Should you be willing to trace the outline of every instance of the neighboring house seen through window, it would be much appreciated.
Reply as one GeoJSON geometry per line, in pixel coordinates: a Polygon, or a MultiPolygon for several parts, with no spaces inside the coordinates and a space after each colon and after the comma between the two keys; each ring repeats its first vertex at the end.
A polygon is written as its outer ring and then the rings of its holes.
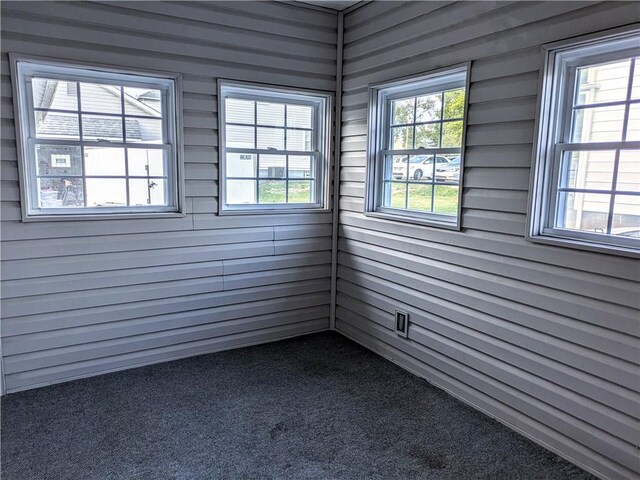
{"type": "Polygon", "coordinates": [[[178,178],[176,120],[176,87],[174,78],[141,75],[91,67],[82,67],[16,58],[12,58],[18,104],[18,114],[22,159],[21,172],[25,218],[60,216],[110,215],[178,212],[178,178]]]}
{"type": "Polygon", "coordinates": [[[219,86],[221,155],[220,212],[251,213],[308,209],[325,209],[327,200],[327,171],[329,96],[316,93],[287,89],[221,81],[219,86]]]}
{"type": "Polygon", "coordinates": [[[465,123],[467,76],[467,66],[448,69],[411,79],[375,86],[370,89],[370,114],[368,179],[366,209],[369,214],[451,228],[459,228],[459,220],[465,123]]]}
{"type": "Polygon", "coordinates": [[[540,117],[530,235],[535,240],[558,242],[580,246],[634,251],[640,247],[640,33],[636,31],[601,38],[550,46],[548,50],[540,117]]]}

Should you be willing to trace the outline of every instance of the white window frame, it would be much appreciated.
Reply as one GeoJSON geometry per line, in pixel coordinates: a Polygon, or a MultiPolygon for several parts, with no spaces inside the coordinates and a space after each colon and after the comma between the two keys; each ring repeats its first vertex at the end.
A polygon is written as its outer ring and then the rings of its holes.
{"type": "MultiPolygon", "coordinates": [[[[620,150],[640,148],[640,142],[634,141],[580,143],[571,141],[572,104],[575,93],[575,73],[580,66],[597,64],[640,55],[639,43],[640,31],[636,28],[620,28],[609,32],[543,45],[544,64],[541,77],[536,134],[534,141],[533,162],[528,213],[528,227],[526,239],[530,241],[574,248],[636,257],[640,255],[639,242],[632,238],[557,228],[554,221],[557,205],[558,179],[562,157],[565,152],[588,150],[617,150],[613,181],[616,181],[618,159],[620,150]]],[[[621,102],[608,102],[601,105],[625,104],[625,123],[622,128],[624,133],[629,113],[629,105],[640,101],[629,98],[633,75],[631,71],[626,100],[621,102]]],[[[610,204],[609,211],[609,225],[614,210],[610,204]]],[[[635,62],[635,70],[640,69],[640,62],[635,62]]],[[[617,192],[612,184],[611,192],[617,192]]]]}
{"type": "Polygon", "coordinates": [[[364,214],[368,216],[454,230],[461,230],[461,219],[464,163],[469,97],[470,71],[471,63],[467,63],[455,65],[398,80],[370,85],[369,90],[368,119],[368,138],[364,214]],[[431,212],[423,212],[382,206],[382,194],[384,157],[391,154],[428,155],[459,154],[460,156],[460,166],[458,200],[458,209],[455,216],[431,212]],[[419,96],[460,87],[465,89],[464,111],[462,121],[462,140],[460,148],[423,148],[408,150],[391,150],[387,148],[390,125],[390,114],[388,106],[391,100],[411,96],[419,96]]]}
{"type": "MultiPolygon", "coordinates": [[[[219,204],[218,211],[219,215],[242,214],[259,214],[317,212],[325,212],[330,211],[329,203],[330,189],[329,173],[331,165],[331,114],[333,107],[333,95],[325,92],[237,81],[218,79],[218,98],[219,102],[218,115],[220,159],[219,164],[219,204]],[[309,155],[315,156],[314,169],[315,188],[314,195],[316,201],[312,203],[283,203],[228,204],[226,188],[226,154],[228,152],[256,154],[309,155]],[[272,149],[263,149],[231,148],[226,146],[226,120],[225,101],[228,97],[256,101],[277,102],[310,106],[314,108],[312,144],[312,151],[295,151],[272,149]]],[[[260,177],[258,170],[255,178],[247,176],[246,180],[256,180],[256,184],[265,179],[260,177]]]]}
{"type": "MultiPolygon", "coordinates": [[[[14,112],[18,152],[18,161],[22,217],[23,222],[40,221],[86,220],[173,217],[184,217],[183,152],[182,127],[182,75],[155,71],[138,71],[105,65],[9,53],[14,99],[14,112]],[[168,204],[160,206],[139,206],[39,208],[38,198],[35,147],[39,144],[88,147],[114,147],[127,148],[152,148],[167,151],[167,192],[168,204]],[[36,76],[78,82],[86,82],[129,87],[150,88],[162,91],[163,144],[127,143],[124,131],[125,113],[110,115],[123,117],[123,138],[121,143],[108,140],[79,140],[36,139],[34,109],[30,79],[36,76]]],[[[79,178],[85,178],[84,170],[79,178]]],[[[125,174],[126,179],[135,178],[125,174]]]]}

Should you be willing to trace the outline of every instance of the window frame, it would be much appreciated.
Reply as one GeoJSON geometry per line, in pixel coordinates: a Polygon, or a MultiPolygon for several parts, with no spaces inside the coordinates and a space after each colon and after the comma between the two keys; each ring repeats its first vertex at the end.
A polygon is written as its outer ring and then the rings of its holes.
{"type": "MultiPolygon", "coordinates": [[[[605,32],[542,45],[543,66],[541,71],[532,163],[532,170],[527,217],[527,232],[525,237],[528,241],[625,256],[640,257],[640,245],[634,239],[602,234],[563,229],[553,226],[558,207],[557,198],[562,156],[573,151],[595,151],[640,149],[640,141],[591,142],[585,143],[570,141],[574,107],[573,103],[576,92],[575,82],[577,69],[583,66],[610,62],[639,55],[637,41],[640,31],[637,27],[625,27],[605,32]]],[[[631,100],[628,96],[624,101],[606,102],[597,105],[605,107],[612,103],[625,105],[625,115],[623,125],[623,134],[627,124],[629,105],[640,104],[640,100],[631,100]]],[[[635,61],[635,72],[640,68],[640,62],[635,61]]],[[[608,217],[614,214],[610,203],[608,217]]],[[[630,84],[633,80],[633,72],[630,72],[630,84]]],[[[618,172],[614,169],[614,183],[618,172]]]]}
{"type": "MultiPolygon", "coordinates": [[[[13,105],[17,147],[22,222],[160,218],[184,217],[184,152],[182,112],[182,74],[148,70],[140,70],[96,63],[21,54],[9,53],[9,62],[14,99],[13,105]],[[163,123],[163,143],[153,144],[152,148],[167,151],[167,195],[170,205],[100,207],[56,208],[40,208],[38,201],[35,145],[40,143],[66,146],[128,148],[148,148],[151,144],[127,143],[123,133],[122,142],[76,139],[39,139],[35,137],[35,122],[32,89],[26,85],[35,76],[78,82],[84,82],[131,87],[139,86],[162,90],[163,123]]],[[[128,117],[124,110],[119,114],[112,114],[124,121],[128,117]]],[[[91,112],[83,112],[78,109],[76,115],[91,115],[91,112]]],[[[88,178],[84,170],[78,178],[88,178]]],[[[129,181],[129,174],[113,178],[124,178],[129,181]]]]}
{"type": "MultiPolygon", "coordinates": [[[[368,117],[367,130],[368,134],[367,147],[367,159],[365,177],[365,190],[364,215],[389,220],[458,231],[462,229],[462,209],[464,169],[468,116],[471,61],[389,81],[369,85],[368,117]],[[382,193],[384,157],[388,152],[405,152],[405,150],[388,150],[386,147],[391,126],[387,105],[392,99],[423,95],[449,90],[453,88],[460,88],[460,82],[443,81],[442,77],[448,77],[455,75],[464,75],[462,86],[465,90],[464,109],[462,121],[462,138],[460,148],[425,148],[406,150],[407,155],[444,155],[458,153],[459,149],[460,160],[458,188],[458,206],[455,216],[430,212],[415,211],[381,206],[382,193]],[[425,86],[415,85],[421,83],[425,86]]],[[[432,186],[438,185],[433,178],[432,186]]],[[[442,118],[439,123],[444,123],[442,118]]]]}
{"type": "MultiPolygon", "coordinates": [[[[328,212],[332,209],[329,204],[331,182],[330,181],[330,171],[332,164],[332,136],[333,94],[327,92],[314,90],[224,79],[218,79],[217,86],[218,97],[219,173],[218,181],[219,187],[218,215],[290,214],[295,213],[328,212]],[[314,177],[316,203],[288,203],[272,204],[268,203],[240,204],[226,204],[226,155],[228,150],[237,150],[237,153],[294,155],[316,156],[314,177]],[[226,146],[226,100],[231,92],[232,98],[249,100],[304,105],[314,107],[312,134],[315,151],[296,151],[272,149],[244,148],[226,146]]],[[[258,187],[260,180],[270,180],[261,176],[257,170],[256,177],[246,177],[247,180],[255,180],[258,187]]],[[[288,171],[285,176],[277,180],[289,180],[288,171]]],[[[253,127],[257,130],[258,126],[256,117],[253,127]]]]}

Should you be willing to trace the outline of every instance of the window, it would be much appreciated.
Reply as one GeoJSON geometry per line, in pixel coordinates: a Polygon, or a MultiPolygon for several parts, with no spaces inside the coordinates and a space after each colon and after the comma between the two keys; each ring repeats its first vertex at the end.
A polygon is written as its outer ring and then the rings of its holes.
{"type": "Polygon", "coordinates": [[[367,177],[366,212],[372,215],[451,228],[459,228],[459,219],[465,128],[467,77],[468,66],[460,66],[411,79],[370,87],[369,153],[367,177]]]}
{"type": "Polygon", "coordinates": [[[61,217],[74,218],[111,216],[120,214],[175,213],[179,212],[178,191],[178,152],[176,118],[176,78],[141,75],[94,67],[84,67],[11,56],[17,100],[16,124],[19,135],[21,158],[21,184],[24,219],[61,217]]]}
{"type": "Polygon", "coordinates": [[[640,35],[637,30],[584,41],[553,45],[548,47],[540,114],[530,231],[530,239],[583,247],[635,252],[640,246],[640,55],[640,35]]]}
{"type": "Polygon", "coordinates": [[[329,96],[295,90],[221,81],[219,85],[221,154],[220,213],[247,213],[297,211],[301,209],[326,209],[327,199],[328,138],[329,96]]]}
{"type": "Polygon", "coordinates": [[[51,168],[71,168],[71,156],[67,155],[51,154],[51,168]]]}

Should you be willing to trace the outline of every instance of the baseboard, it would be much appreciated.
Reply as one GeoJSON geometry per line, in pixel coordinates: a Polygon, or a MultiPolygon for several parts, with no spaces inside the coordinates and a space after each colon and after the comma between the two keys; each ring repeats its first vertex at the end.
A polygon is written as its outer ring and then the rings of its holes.
{"type": "Polygon", "coordinates": [[[212,346],[212,348],[201,351],[196,354],[186,354],[170,355],[160,360],[143,361],[113,368],[109,368],[89,373],[67,377],[50,382],[45,382],[24,387],[21,387],[5,391],[5,395],[60,384],[91,377],[153,365],[220,352],[265,344],[318,333],[331,330],[328,327],[315,330],[311,330],[303,332],[280,336],[273,338],[245,342],[229,346],[212,346]]]}
{"type": "Polygon", "coordinates": [[[393,347],[389,346],[381,348],[377,345],[371,344],[346,332],[340,328],[338,323],[336,327],[335,332],[341,335],[388,360],[403,369],[424,380],[430,384],[443,391],[465,404],[484,414],[535,443],[593,475],[603,480],[616,480],[608,476],[576,459],[555,447],[552,446],[528,432],[504,419],[483,407],[478,405],[471,400],[434,380],[425,376],[422,372],[413,368],[408,364],[404,363],[401,357],[395,354],[393,347]]]}

